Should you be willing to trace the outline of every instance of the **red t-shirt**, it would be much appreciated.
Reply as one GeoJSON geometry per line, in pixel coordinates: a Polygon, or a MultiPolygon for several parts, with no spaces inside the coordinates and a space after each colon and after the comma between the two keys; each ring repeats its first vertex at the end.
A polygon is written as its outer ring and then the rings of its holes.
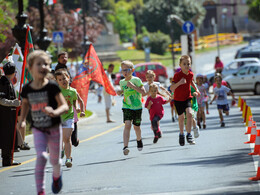
{"type": "Polygon", "coordinates": [[[191,90],[190,86],[194,76],[193,72],[189,71],[187,75],[181,71],[176,73],[175,73],[172,81],[175,83],[179,82],[182,79],[180,78],[184,78],[186,79],[186,83],[179,86],[175,89],[174,94],[174,100],[179,101],[184,101],[190,98],[192,98],[191,91],[191,90]]]}
{"type": "Polygon", "coordinates": [[[151,106],[151,107],[149,111],[150,115],[150,120],[152,121],[155,115],[159,116],[161,120],[161,118],[162,118],[164,114],[164,110],[162,105],[166,103],[167,102],[162,96],[158,95],[157,96],[156,98],[151,98],[151,96],[148,97],[145,104],[145,107],[147,107],[149,103],[149,101],[152,101],[153,103],[151,106]]]}

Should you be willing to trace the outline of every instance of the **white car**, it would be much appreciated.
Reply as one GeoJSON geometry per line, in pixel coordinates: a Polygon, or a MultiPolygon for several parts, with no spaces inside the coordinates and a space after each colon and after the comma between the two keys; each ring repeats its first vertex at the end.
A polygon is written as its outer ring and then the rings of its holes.
{"type": "MultiPolygon", "coordinates": [[[[226,65],[224,65],[224,67],[222,71],[222,74],[223,78],[224,78],[229,75],[233,75],[232,74],[237,72],[238,69],[242,66],[247,65],[245,64],[250,64],[255,63],[260,65],[260,60],[257,58],[238,58],[233,60],[229,63],[226,65]]],[[[205,74],[207,76],[208,80],[212,86],[213,82],[214,83],[215,70],[212,71],[205,74]]]]}
{"type": "Polygon", "coordinates": [[[257,95],[260,95],[260,65],[256,63],[254,64],[252,64],[246,65],[240,68],[239,69],[236,73],[233,73],[233,75],[227,76],[224,80],[226,81],[233,92],[252,91],[257,95]]]}

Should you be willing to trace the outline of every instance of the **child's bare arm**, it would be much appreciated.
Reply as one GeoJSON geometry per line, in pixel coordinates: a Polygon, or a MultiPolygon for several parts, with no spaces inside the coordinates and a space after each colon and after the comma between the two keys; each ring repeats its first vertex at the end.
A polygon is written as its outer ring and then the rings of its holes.
{"type": "Polygon", "coordinates": [[[84,103],[82,99],[78,93],[77,92],[78,102],[80,106],[80,117],[84,117],[85,115],[85,110],[84,103]]]}
{"type": "Polygon", "coordinates": [[[180,86],[181,85],[186,83],[186,79],[185,78],[181,78],[177,83],[174,82],[173,81],[171,86],[170,89],[173,93],[174,92],[176,88],[180,86]]]}
{"type": "Polygon", "coordinates": [[[135,86],[132,82],[128,81],[127,84],[127,86],[135,90],[143,95],[147,94],[146,93],[144,86],[139,87],[135,86]]]}
{"type": "Polygon", "coordinates": [[[160,89],[164,91],[168,96],[171,96],[171,93],[162,86],[160,86],[160,89]]]}
{"type": "Polygon", "coordinates": [[[152,106],[153,102],[150,100],[146,108],[149,110],[150,110],[151,106],[152,106]]]}
{"type": "Polygon", "coordinates": [[[52,117],[60,116],[62,114],[69,110],[69,108],[65,99],[61,92],[59,93],[55,96],[55,98],[58,104],[58,108],[54,110],[53,108],[49,106],[45,107],[45,110],[44,108],[43,112],[52,117]]]}
{"type": "Polygon", "coordinates": [[[216,98],[217,96],[215,94],[211,102],[210,103],[211,105],[212,103],[216,98]]]}
{"type": "Polygon", "coordinates": [[[191,84],[192,86],[198,94],[199,97],[200,95],[200,93],[194,81],[192,79],[191,84]]]}
{"type": "Polygon", "coordinates": [[[19,129],[17,130],[24,130],[26,127],[26,118],[29,111],[29,103],[27,98],[23,98],[22,103],[21,110],[21,114],[19,123],[17,128],[19,129]]]}

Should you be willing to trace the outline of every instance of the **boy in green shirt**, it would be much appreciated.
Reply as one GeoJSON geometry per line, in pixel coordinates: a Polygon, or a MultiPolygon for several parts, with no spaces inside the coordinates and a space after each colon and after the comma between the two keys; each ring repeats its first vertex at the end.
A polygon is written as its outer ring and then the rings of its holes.
{"type": "Polygon", "coordinates": [[[61,115],[62,123],[63,137],[64,147],[66,158],[65,164],[68,168],[72,167],[71,146],[72,145],[71,140],[71,136],[74,129],[74,116],[73,105],[75,109],[76,107],[77,93],[76,89],[73,88],[69,86],[70,77],[66,69],[61,69],[56,72],[55,73],[55,77],[59,86],[61,90],[61,92],[65,99],[69,107],[68,111],[61,115]]]}
{"type": "MultiPolygon", "coordinates": [[[[192,116],[192,124],[194,133],[194,137],[197,138],[199,137],[199,128],[196,124],[195,116],[195,112],[199,111],[198,110],[197,95],[198,97],[198,95],[194,88],[191,86],[190,85],[191,89],[191,95],[193,96],[191,100],[192,116]]],[[[186,125],[186,112],[185,114],[185,127],[186,125]]]]}
{"type": "Polygon", "coordinates": [[[146,94],[142,81],[137,77],[132,76],[132,74],[134,70],[134,66],[132,62],[130,61],[123,61],[121,64],[121,69],[122,73],[125,78],[120,81],[120,86],[121,90],[117,91],[118,96],[119,95],[123,94],[124,95],[123,104],[123,120],[125,124],[125,126],[123,136],[124,146],[123,151],[124,155],[128,155],[129,151],[128,146],[130,136],[130,132],[132,124],[133,122],[133,126],[136,134],[137,140],[137,147],[139,151],[141,151],[143,147],[142,139],[141,134],[141,127],[140,129],[141,122],[142,108],[142,104],[141,100],[142,96],[146,94]]]}

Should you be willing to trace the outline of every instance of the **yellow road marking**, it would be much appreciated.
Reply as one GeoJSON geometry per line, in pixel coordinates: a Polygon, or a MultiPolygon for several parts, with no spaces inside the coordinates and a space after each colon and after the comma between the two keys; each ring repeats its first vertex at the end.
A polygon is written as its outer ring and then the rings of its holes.
{"type": "MultiPolygon", "coordinates": [[[[108,130],[101,133],[88,138],[84,140],[81,140],[80,143],[81,143],[92,140],[96,138],[109,133],[118,129],[119,128],[124,126],[124,124],[122,124],[120,125],[108,130]]],[[[4,168],[0,170],[0,173],[5,171],[18,167],[16,166],[10,166],[5,168],[4,168]]],[[[32,158],[34,159],[31,159],[21,163],[21,165],[23,165],[27,164],[36,160],[36,158],[32,158]]]]}

